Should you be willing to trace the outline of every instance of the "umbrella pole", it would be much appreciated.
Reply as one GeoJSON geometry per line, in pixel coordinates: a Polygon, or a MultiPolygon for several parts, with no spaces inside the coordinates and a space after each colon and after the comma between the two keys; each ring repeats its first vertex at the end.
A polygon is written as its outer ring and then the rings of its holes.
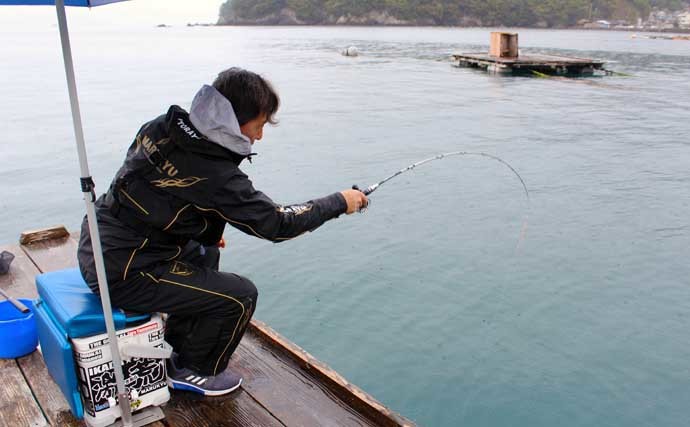
{"type": "Polygon", "coordinates": [[[95,199],[94,184],[89,172],[76,85],[64,4],[64,0],[55,0],[64,62],[69,95],[75,135],[81,173],[80,181],[86,204],[88,222],[97,274],[99,289],[112,356],[113,365],[117,387],[117,395],[122,417],[122,425],[126,427],[132,426],[132,421],[130,401],[125,386],[121,357],[119,351],[110,300],[94,203],[95,199]]]}

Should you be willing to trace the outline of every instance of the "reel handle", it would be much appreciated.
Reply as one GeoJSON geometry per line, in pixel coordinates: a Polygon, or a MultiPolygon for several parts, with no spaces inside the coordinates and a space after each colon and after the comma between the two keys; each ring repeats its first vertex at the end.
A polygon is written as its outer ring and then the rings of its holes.
{"type": "MultiPolygon", "coordinates": [[[[358,187],[356,184],[352,186],[352,189],[355,190],[362,192],[365,196],[368,196],[372,191],[368,188],[367,188],[363,190],[358,187]]],[[[367,205],[359,209],[358,213],[365,213],[367,209],[371,203],[371,200],[368,200],[367,205]]]]}

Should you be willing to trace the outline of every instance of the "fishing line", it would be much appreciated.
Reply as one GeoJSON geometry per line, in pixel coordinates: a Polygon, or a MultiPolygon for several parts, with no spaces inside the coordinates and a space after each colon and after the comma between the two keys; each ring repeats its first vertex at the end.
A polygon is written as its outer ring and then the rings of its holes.
{"type": "MultiPolygon", "coordinates": [[[[523,188],[526,197],[529,211],[530,203],[530,198],[529,191],[523,179],[513,166],[502,159],[496,156],[482,152],[477,152],[457,151],[437,155],[412,164],[400,170],[378,182],[361,190],[357,185],[353,185],[353,189],[358,190],[368,196],[376,190],[382,185],[400,175],[417,167],[433,161],[453,156],[479,156],[499,162],[511,170],[511,171],[519,180],[523,188]]],[[[524,238],[526,232],[528,216],[526,211],[523,217],[523,221],[516,249],[519,248],[520,244],[524,238]]],[[[365,207],[359,211],[363,212],[367,209],[365,207]]]]}

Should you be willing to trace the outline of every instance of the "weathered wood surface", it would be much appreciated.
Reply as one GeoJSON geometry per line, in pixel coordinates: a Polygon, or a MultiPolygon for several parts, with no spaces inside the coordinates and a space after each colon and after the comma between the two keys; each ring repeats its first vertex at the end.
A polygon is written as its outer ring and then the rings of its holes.
{"type": "Polygon", "coordinates": [[[83,421],[78,420],[71,414],[69,406],[58,387],[49,375],[42,356],[38,350],[28,355],[16,360],[19,366],[27,383],[31,389],[46,418],[51,425],[71,427],[84,426],[83,421]]]}
{"type": "Polygon", "coordinates": [[[171,400],[163,409],[166,416],[164,421],[166,425],[177,427],[214,427],[218,426],[239,427],[285,427],[282,423],[257,402],[245,390],[241,389],[228,395],[215,397],[206,397],[193,393],[173,391],[171,400]]]}
{"type": "MultiPolygon", "coordinates": [[[[254,321],[232,358],[230,367],[243,375],[243,384],[239,391],[221,397],[205,397],[187,392],[171,391],[171,400],[163,408],[166,418],[153,427],[242,426],[414,426],[412,422],[391,411],[328,367],[259,321],[254,321]]],[[[0,426],[17,425],[16,420],[26,421],[28,425],[84,426],[84,422],[74,419],[63,396],[50,377],[40,354],[36,352],[19,359],[4,361],[0,378],[5,384],[16,384],[12,391],[0,390],[0,410],[19,414],[14,423],[7,423],[0,413],[0,426]]],[[[33,239],[31,244],[2,248],[12,251],[16,256],[9,274],[0,278],[0,286],[14,297],[36,297],[34,277],[38,273],[76,266],[77,235],[41,240],[33,239]]]]}
{"type": "Polygon", "coordinates": [[[0,359],[0,397],[0,426],[28,426],[37,427],[49,425],[39,406],[33,397],[30,389],[16,361],[12,359],[0,359]]]}
{"type": "Polygon", "coordinates": [[[303,371],[314,377],[316,381],[329,389],[334,395],[378,426],[415,426],[412,422],[389,409],[358,387],[348,381],[338,373],[300,347],[285,338],[264,323],[258,320],[253,320],[250,325],[249,331],[263,342],[268,344],[269,349],[277,350],[292,361],[303,371]]]}
{"type": "MultiPolygon", "coordinates": [[[[35,285],[35,276],[42,272],[76,265],[76,256],[73,263],[69,261],[69,253],[76,254],[76,242],[68,236],[53,240],[36,242],[26,246],[13,245],[0,247],[0,251],[7,250],[16,255],[7,275],[0,275],[0,287],[16,298],[34,299],[38,297],[35,285]]],[[[25,386],[30,391],[15,403],[21,407],[38,405],[43,414],[43,424],[36,424],[29,418],[18,418],[12,423],[5,423],[0,413],[0,426],[47,425],[74,427],[86,425],[83,421],[76,419],[71,413],[67,402],[48,372],[39,350],[30,354],[12,361],[19,371],[25,386]]],[[[8,397],[0,392],[0,408],[3,412],[8,403],[8,397]]],[[[4,375],[0,375],[3,385],[7,383],[4,375]]],[[[160,423],[154,423],[152,427],[165,427],[160,423]]],[[[5,365],[1,372],[5,375],[5,365]]]]}
{"type": "Polygon", "coordinates": [[[31,243],[26,245],[22,245],[22,249],[42,272],[48,272],[73,267],[77,267],[77,250],[78,244],[75,238],[69,234],[58,238],[43,240],[35,240],[31,243]]]}
{"type": "Polygon", "coordinates": [[[63,225],[48,228],[23,232],[20,236],[19,243],[23,245],[30,244],[37,241],[42,241],[61,238],[69,236],[69,233],[63,225]]]}
{"type": "Polygon", "coordinates": [[[491,32],[490,37],[489,56],[504,58],[509,57],[515,58],[519,55],[518,47],[518,33],[496,32],[491,32]]]}
{"type": "MultiPolygon", "coordinates": [[[[11,361],[14,366],[12,369],[18,370],[22,381],[28,392],[21,400],[17,399],[16,404],[40,406],[44,415],[45,424],[72,426],[82,425],[71,414],[67,403],[56,385],[49,376],[40,352],[36,351],[26,356],[11,361]]],[[[12,252],[16,256],[7,275],[0,276],[0,286],[11,295],[17,298],[26,298],[33,299],[37,297],[34,278],[40,272],[35,265],[19,246],[6,246],[0,249],[12,252]]],[[[14,420],[20,424],[8,423],[3,423],[2,414],[6,412],[4,408],[9,397],[0,393],[0,421],[0,425],[23,425],[25,421],[32,426],[30,417],[24,420],[19,417],[14,420]]],[[[5,373],[6,366],[3,366],[1,376],[3,387],[6,383],[5,373]]]]}
{"type": "Polygon", "coordinates": [[[521,55],[518,57],[498,57],[492,56],[487,53],[464,53],[452,55],[455,60],[466,61],[481,61],[489,63],[497,63],[511,66],[518,65],[541,65],[558,66],[581,65],[602,65],[606,62],[586,58],[570,57],[551,55],[532,54],[528,55],[521,55]]]}
{"type": "Polygon", "coordinates": [[[4,246],[0,247],[0,252],[6,250],[14,254],[15,256],[8,273],[0,276],[0,287],[9,295],[15,298],[22,298],[33,299],[37,297],[37,293],[35,285],[35,276],[39,271],[28,256],[22,250],[19,246],[14,245],[12,246],[4,246]]]}
{"type": "Polygon", "coordinates": [[[348,407],[323,386],[308,372],[301,369],[293,362],[287,359],[279,352],[260,342],[253,334],[247,333],[233,356],[230,368],[241,374],[244,380],[243,387],[287,426],[371,426],[375,425],[353,409],[348,407]]]}

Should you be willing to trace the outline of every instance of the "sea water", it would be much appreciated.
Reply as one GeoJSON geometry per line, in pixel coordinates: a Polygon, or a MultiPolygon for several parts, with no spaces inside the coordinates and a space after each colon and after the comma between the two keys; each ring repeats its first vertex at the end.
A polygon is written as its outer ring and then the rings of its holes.
{"type": "MultiPolygon", "coordinates": [[[[531,192],[528,203],[518,179],[502,164],[483,157],[455,157],[432,162],[388,182],[373,194],[367,213],[343,216],[295,240],[275,245],[226,228],[222,267],[253,279],[260,291],[257,316],[387,405],[423,426],[686,426],[690,421],[690,138],[690,42],[646,39],[624,32],[519,30],[521,51],[605,59],[608,69],[632,75],[575,79],[500,77],[452,66],[452,53],[488,50],[489,29],[282,27],[83,27],[71,32],[90,166],[99,192],[105,191],[138,127],[176,103],[187,108],[196,90],[227,66],[242,66],[270,78],[281,95],[280,125],[268,128],[254,148],[260,155],[242,167],[257,187],[282,204],[301,202],[350,187],[369,185],[416,161],[449,151],[483,152],[503,158],[521,174],[531,192]],[[339,52],[350,45],[359,48],[359,57],[343,57],[339,52]],[[525,217],[528,225],[523,239],[519,235],[525,217]]],[[[77,230],[84,211],[57,29],[52,25],[1,28],[0,238],[13,243],[21,231],[60,223],[77,230]]]]}

